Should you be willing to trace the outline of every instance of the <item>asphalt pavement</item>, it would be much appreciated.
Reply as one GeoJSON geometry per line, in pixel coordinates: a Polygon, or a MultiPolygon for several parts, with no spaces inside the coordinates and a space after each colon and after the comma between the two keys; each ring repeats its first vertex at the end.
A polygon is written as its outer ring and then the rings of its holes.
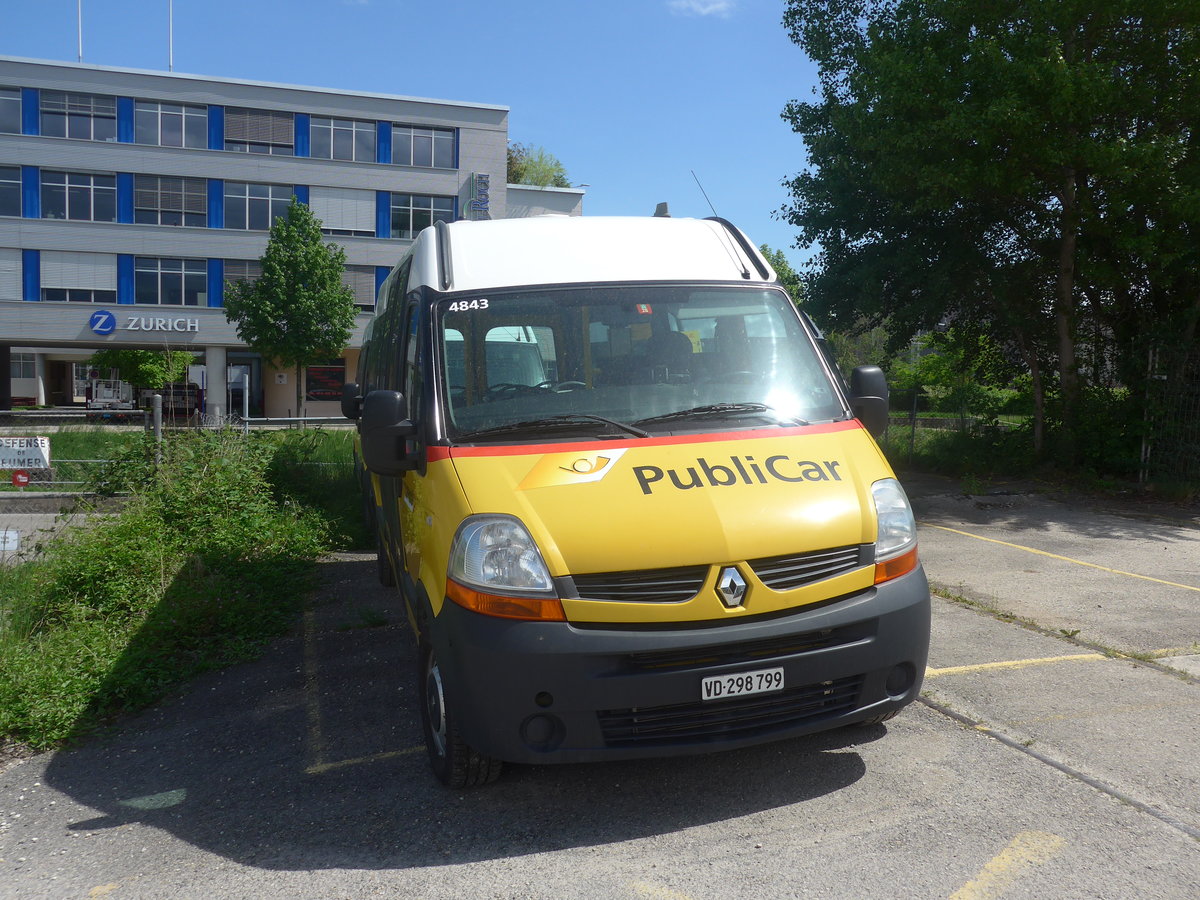
{"type": "Polygon", "coordinates": [[[932,651],[922,699],[886,725],[852,729],[710,756],[601,765],[510,768],[494,786],[447,792],[428,773],[413,690],[413,650],[395,594],[376,586],[373,557],[348,553],[323,565],[323,584],[301,623],[258,661],[202,677],[177,697],[76,749],[11,761],[0,772],[0,897],[273,898],[443,897],[648,898],[695,900],[732,897],[1188,898],[1200,896],[1200,520],[1195,510],[1053,495],[1027,485],[995,485],[970,496],[950,479],[907,479],[920,522],[922,556],[934,590],[932,651]]]}

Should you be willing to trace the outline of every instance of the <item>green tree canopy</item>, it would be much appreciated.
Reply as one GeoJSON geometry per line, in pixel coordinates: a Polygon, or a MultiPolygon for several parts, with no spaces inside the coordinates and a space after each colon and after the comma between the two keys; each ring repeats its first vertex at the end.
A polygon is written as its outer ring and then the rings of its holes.
{"type": "Polygon", "coordinates": [[[169,383],[180,381],[186,377],[187,369],[194,359],[194,355],[191,351],[166,349],[162,351],[118,348],[105,348],[90,356],[89,365],[99,370],[116,369],[120,379],[140,388],[160,389],[169,383]]]}
{"type": "Polygon", "coordinates": [[[793,268],[782,250],[771,249],[767,244],[762,244],[759,249],[769,264],[775,271],[779,281],[786,289],[795,304],[800,305],[804,302],[804,286],[800,276],[793,268]]]}
{"type": "Polygon", "coordinates": [[[507,164],[507,181],[511,184],[532,185],[542,187],[571,187],[564,165],[554,156],[540,146],[528,147],[519,143],[508,145],[507,164]]]}
{"type": "Polygon", "coordinates": [[[789,104],[783,115],[808,144],[810,168],[787,182],[793,201],[783,210],[805,241],[822,247],[808,285],[814,310],[834,322],[888,322],[896,344],[943,321],[984,332],[1030,369],[1040,418],[1043,380],[1059,394],[1065,434],[1072,433],[1083,387],[1118,375],[1130,385],[1144,368],[1146,341],[1182,347],[1195,342],[1200,315],[1200,146],[1200,5],[1191,0],[1035,0],[983,3],[972,0],[790,0],[783,21],[791,36],[820,67],[818,99],[789,104]]]}
{"type": "Polygon", "coordinates": [[[257,280],[226,283],[225,308],[227,318],[235,324],[239,338],[255,351],[281,368],[290,367],[295,370],[296,410],[299,415],[303,399],[302,367],[342,354],[353,328],[356,311],[352,290],[341,282],[345,266],[345,250],[322,239],[320,223],[308,206],[293,198],[285,216],[276,218],[261,262],[263,274],[257,280]]]}

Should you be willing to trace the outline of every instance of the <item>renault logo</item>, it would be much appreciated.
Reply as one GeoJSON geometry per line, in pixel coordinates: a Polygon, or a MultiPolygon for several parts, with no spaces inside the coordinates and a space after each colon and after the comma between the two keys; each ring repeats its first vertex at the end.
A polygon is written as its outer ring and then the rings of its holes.
{"type": "Polygon", "coordinates": [[[723,603],[727,608],[732,609],[741,606],[746,593],[747,587],[745,580],[735,568],[730,567],[721,571],[717,583],[717,590],[723,603]]]}

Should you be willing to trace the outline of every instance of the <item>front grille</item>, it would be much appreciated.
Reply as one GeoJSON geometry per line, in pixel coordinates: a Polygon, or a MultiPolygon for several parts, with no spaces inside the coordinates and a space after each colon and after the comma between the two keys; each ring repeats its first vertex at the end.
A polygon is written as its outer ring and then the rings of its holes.
{"type": "Polygon", "coordinates": [[[659,707],[601,711],[597,714],[606,746],[620,748],[682,745],[751,737],[829,718],[854,710],[864,677],[858,675],[832,681],[722,701],[684,703],[659,707]]]}
{"type": "Polygon", "coordinates": [[[675,568],[579,575],[572,576],[580,598],[596,600],[636,602],[679,602],[689,600],[699,592],[709,572],[709,566],[691,566],[675,568]]]}
{"type": "Polygon", "coordinates": [[[765,586],[778,591],[789,590],[839,575],[874,562],[874,544],[850,546],[802,554],[750,560],[748,564],[765,586]]]}
{"type": "Polygon", "coordinates": [[[752,662],[844,646],[871,637],[875,623],[874,619],[840,627],[823,629],[797,634],[709,646],[659,650],[628,654],[625,658],[629,667],[636,671],[687,668],[752,662]]]}

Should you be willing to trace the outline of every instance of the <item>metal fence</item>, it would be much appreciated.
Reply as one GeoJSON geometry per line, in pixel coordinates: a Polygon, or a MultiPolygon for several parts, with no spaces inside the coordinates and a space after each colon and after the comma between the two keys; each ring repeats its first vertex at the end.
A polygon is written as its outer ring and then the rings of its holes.
{"type": "Polygon", "coordinates": [[[1200,482],[1200,351],[1193,351],[1171,358],[1151,353],[1148,366],[1150,377],[1146,385],[1145,410],[1145,434],[1142,445],[1141,470],[1142,481],[1200,482]]]}
{"type": "MultiPolygon", "coordinates": [[[[1126,392],[1116,405],[1096,409],[1103,424],[1091,423],[1094,429],[1124,434],[1117,447],[1122,456],[1108,462],[1125,476],[1149,484],[1195,484],[1200,482],[1200,350],[1168,360],[1153,354],[1149,357],[1149,377],[1141,388],[1126,392]]],[[[909,463],[922,456],[923,451],[954,433],[978,433],[985,425],[990,432],[1028,427],[1032,417],[1027,413],[997,414],[995,409],[974,408],[964,405],[957,408],[936,402],[924,388],[892,390],[890,425],[880,443],[893,462],[909,463]]]]}
{"type": "Polygon", "coordinates": [[[900,388],[891,390],[889,426],[879,443],[892,461],[912,462],[929,444],[943,439],[948,433],[966,433],[988,424],[994,427],[1007,429],[1017,427],[1024,417],[1014,415],[1002,417],[999,421],[994,415],[962,405],[948,409],[934,404],[923,387],[905,389],[900,388]]]}
{"type": "Polygon", "coordinates": [[[52,459],[50,468],[33,468],[26,470],[29,477],[29,485],[23,490],[33,493],[49,491],[77,491],[90,482],[101,467],[110,461],[102,459],[52,459]]]}

